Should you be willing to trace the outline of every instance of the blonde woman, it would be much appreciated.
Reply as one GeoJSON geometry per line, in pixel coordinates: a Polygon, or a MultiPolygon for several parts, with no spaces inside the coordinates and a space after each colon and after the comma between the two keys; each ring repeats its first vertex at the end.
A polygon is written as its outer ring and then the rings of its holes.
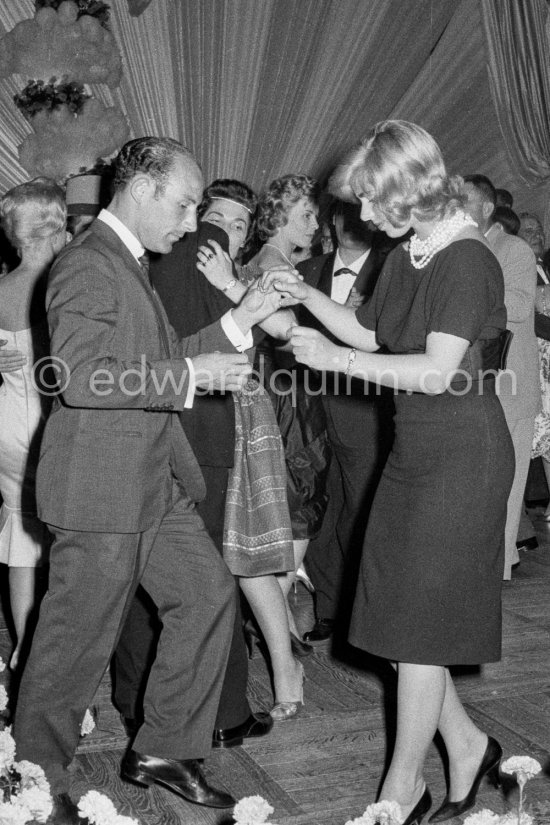
{"type": "Polygon", "coordinates": [[[499,660],[501,652],[501,594],[506,506],[514,470],[513,448],[493,380],[499,367],[506,320],[502,272],[472,219],[463,211],[462,181],[448,176],[438,145],[420,126],[403,121],[381,121],[336,171],[330,184],[334,194],[361,202],[361,219],[373,222],[392,239],[415,233],[389,255],[370,301],[356,310],[337,303],[290,274],[266,274],[261,285],[266,290],[272,285],[292,294],[347,346],[336,345],[314,329],[294,328],[290,343],[298,360],[318,370],[331,369],[395,388],[395,440],[372,505],[350,631],[351,643],[391,662],[397,670],[397,733],[392,757],[379,797],[399,803],[405,825],[421,822],[433,803],[424,778],[425,758],[437,729],[447,748],[450,782],[448,795],[429,821],[440,822],[459,815],[473,806],[481,780],[498,769],[502,751],[498,743],[479,729],[464,711],[447,666],[499,660]]]}
{"type": "Polygon", "coordinates": [[[30,182],[14,187],[0,200],[0,216],[4,232],[19,254],[20,264],[0,280],[0,338],[8,349],[21,351],[24,363],[19,369],[3,372],[3,383],[0,389],[0,492],[4,501],[0,515],[0,561],[9,567],[10,603],[17,643],[10,659],[10,666],[14,671],[22,661],[24,649],[28,647],[32,612],[36,601],[37,578],[36,571],[45,563],[48,542],[46,529],[36,515],[35,490],[35,472],[43,426],[49,405],[48,385],[40,392],[37,384],[42,372],[40,361],[49,352],[44,300],[46,278],[51,264],[66,242],[66,209],[63,190],[48,178],[37,178],[30,182]]]}

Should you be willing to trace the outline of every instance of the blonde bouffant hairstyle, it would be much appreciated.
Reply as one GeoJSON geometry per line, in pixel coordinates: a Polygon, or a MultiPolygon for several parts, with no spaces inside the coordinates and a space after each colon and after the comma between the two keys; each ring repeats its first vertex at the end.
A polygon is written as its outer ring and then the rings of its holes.
{"type": "Polygon", "coordinates": [[[463,182],[461,178],[448,176],[439,146],[431,135],[418,125],[402,120],[388,120],[377,123],[366,138],[343,159],[330,178],[329,189],[331,193],[344,200],[357,200],[360,194],[366,196],[391,224],[397,227],[407,224],[412,217],[421,221],[429,221],[442,218],[446,214],[451,214],[465,204],[466,198],[462,190],[463,182]]]}
{"type": "Polygon", "coordinates": [[[63,230],[66,226],[67,212],[64,190],[50,178],[38,177],[29,182],[13,187],[0,199],[0,220],[7,238],[14,247],[20,249],[47,238],[63,230]]]}

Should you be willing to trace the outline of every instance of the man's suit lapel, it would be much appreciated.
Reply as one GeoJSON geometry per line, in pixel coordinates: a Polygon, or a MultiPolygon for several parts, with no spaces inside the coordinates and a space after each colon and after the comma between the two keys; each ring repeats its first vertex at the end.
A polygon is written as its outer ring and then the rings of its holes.
{"type": "Polygon", "coordinates": [[[136,281],[136,286],[142,289],[155,314],[158,328],[164,351],[164,357],[169,359],[171,354],[168,331],[169,323],[167,316],[159,298],[155,293],[147,274],[113,229],[101,220],[97,220],[91,225],[90,230],[101,237],[102,241],[111,249],[113,255],[118,255],[123,260],[128,276],[136,281]]]}
{"type": "Polygon", "coordinates": [[[333,267],[334,266],[335,254],[333,253],[326,258],[322,266],[317,284],[317,288],[326,295],[330,297],[332,289],[333,267]]]}

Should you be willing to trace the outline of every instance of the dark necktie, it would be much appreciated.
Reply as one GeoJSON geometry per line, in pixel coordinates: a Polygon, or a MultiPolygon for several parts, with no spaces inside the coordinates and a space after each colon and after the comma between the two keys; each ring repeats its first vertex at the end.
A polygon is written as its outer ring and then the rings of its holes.
{"type": "Polygon", "coordinates": [[[144,252],[138,259],[139,264],[142,271],[146,277],[148,282],[150,283],[150,261],[148,253],[144,252]]]}
{"type": "Polygon", "coordinates": [[[334,273],[334,277],[338,277],[338,276],[346,274],[350,274],[354,277],[356,277],[357,273],[356,273],[352,270],[351,269],[346,267],[343,267],[339,269],[334,273]]]}

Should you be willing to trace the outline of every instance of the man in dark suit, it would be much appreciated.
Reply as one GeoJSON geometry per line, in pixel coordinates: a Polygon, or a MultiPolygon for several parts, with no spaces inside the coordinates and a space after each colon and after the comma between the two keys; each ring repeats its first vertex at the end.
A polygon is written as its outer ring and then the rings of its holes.
{"type": "MultiPolygon", "coordinates": [[[[354,566],[358,561],[371,502],[391,444],[392,393],[382,393],[374,386],[355,380],[350,382],[336,374],[324,374],[322,395],[327,421],[327,429],[333,453],[327,484],[329,500],[320,534],[309,545],[306,556],[307,569],[316,591],[316,619],[314,627],[303,636],[307,642],[323,641],[331,635],[341,608],[353,601],[355,579],[354,566]]],[[[336,252],[303,261],[297,268],[306,281],[340,303],[358,306],[372,294],[383,260],[372,247],[373,233],[360,219],[360,208],[354,204],[337,202],[333,219],[338,245],[336,252]]],[[[317,328],[334,340],[324,327],[303,309],[300,324],[317,328]]]]}
{"type": "MultiPolygon", "coordinates": [[[[196,266],[198,247],[214,240],[229,252],[228,235],[221,227],[202,221],[196,233],[189,233],[176,243],[169,254],[151,260],[151,278],[173,327],[179,337],[185,338],[216,320],[235,305],[225,293],[211,285],[196,266]]],[[[207,495],[196,507],[218,551],[222,552],[225,500],[230,471],[234,463],[235,428],[234,405],[231,394],[214,393],[196,396],[193,408],[181,413],[181,421],[205,479],[207,495]]],[[[130,733],[142,720],[141,698],[149,669],[154,657],[159,629],[144,594],[140,591],[132,605],[114,657],[115,703],[123,716],[130,733]]],[[[230,747],[241,745],[244,739],[265,735],[273,727],[269,713],[252,713],[247,699],[248,661],[243,632],[238,594],[235,622],[213,735],[213,747],[230,747]]],[[[215,190],[224,194],[230,205],[244,202],[241,211],[250,222],[255,206],[254,194],[247,198],[246,188],[233,181],[223,181],[224,189],[218,184],[215,190]]]]}
{"type": "Polygon", "coordinates": [[[51,271],[47,299],[52,355],[61,369],[60,391],[45,429],[37,477],[38,512],[53,534],[49,584],[19,694],[15,730],[18,757],[43,766],[54,795],[53,824],[75,825],[81,821],[70,797],[68,767],[78,743],[80,722],[108,663],[136,587],[140,582],[156,605],[163,628],[144,700],[144,721],[123,763],[123,776],[145,786],[158,782],[188,800],[214,807],[232,806],[233,797],[208,785],[197,760],[208,756],[234,619],[234,583],[194,508],[205,492],[203,477],[176,413],[191,405],[196,387],[240,389],[248,371],[247,357],[238,353],[251,344],[250,328],[281,305],[276,296],[253,294],[215,324],[179,342],[150,283],[143,251],[168,253],[177,239],[196,228],[196,211],[202,195],[202,175],[192,155],[172,139],[142,138],[127,143],[117,157],[113,200],[92,225],[60,254],[51,271]]]}

